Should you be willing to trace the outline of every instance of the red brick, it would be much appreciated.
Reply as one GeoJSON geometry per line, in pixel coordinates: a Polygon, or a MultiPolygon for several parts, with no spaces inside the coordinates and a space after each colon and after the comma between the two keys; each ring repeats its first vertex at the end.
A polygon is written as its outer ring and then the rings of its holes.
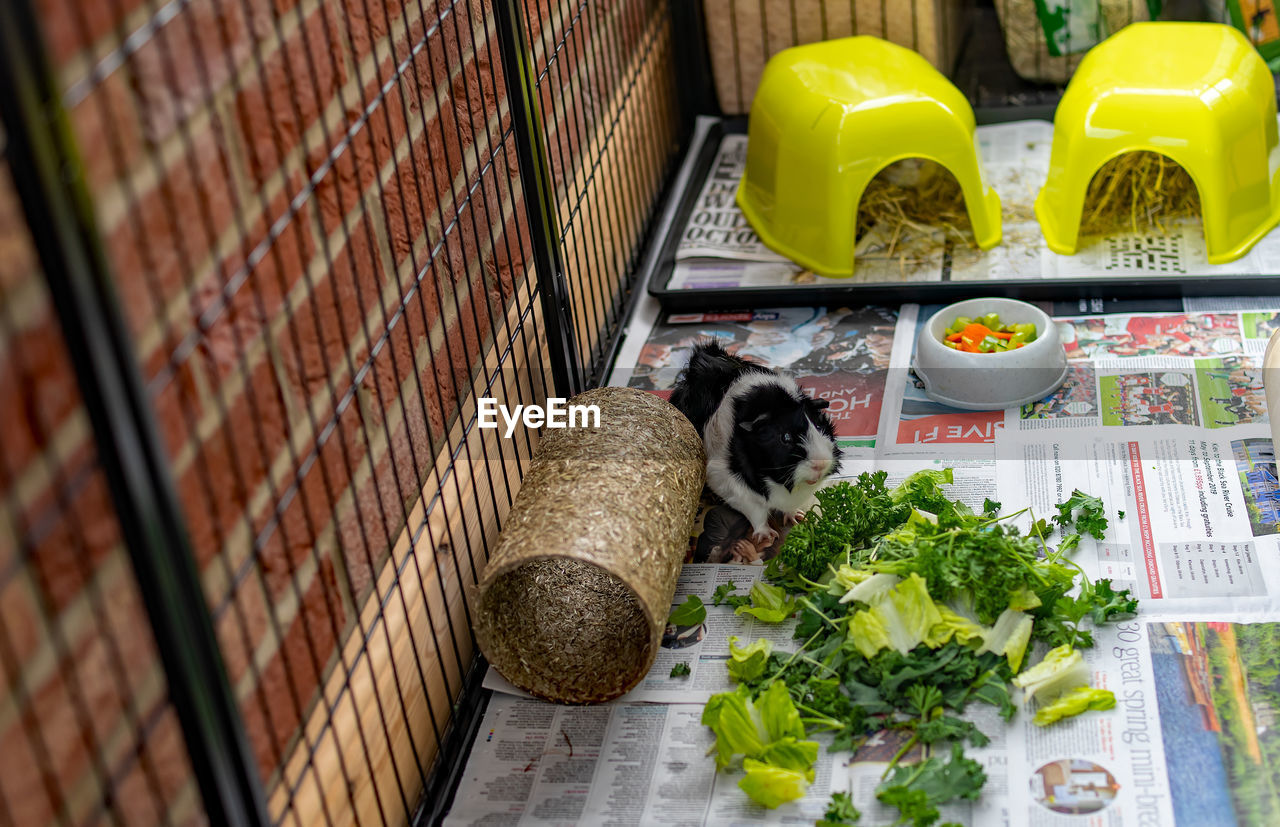
{"type": "Polygon", "coordinates": [[[256,574],[249,574],[235,589],[234,595],[210,595],[210,606],[221,606],[225,597],[232,600],[215,620],[215,629],[230,684],[234,686],[240,681],[252,660],[257,647],[265,638],[271,626],[270,610],[263,596],[263,590],[256,574]]]}
{"type": "Polygon", "coordinates": [[[281,309],[289,293],[304,276],[308,265],[316,251],[315,239],[303,213],[294,214],[271,241],[270,234],[274,223],[287,213],[289,202],[303,186],[301,175],[291,175],[283,189],[266,208],[266,213],[251,226],[236,250],[221,260],[196,289],[193,298],[193,312],[197,317],[221,307],[218,315],[204,335],[200,349],[214,377],[221,379],[242,370],[238,349],[249,352],[256,341],[264,335],[269,322],[281,309]],[[265,254],[247,274],[239,272],[255,249],[268,242],[265,254]],[[223,293],[234,278],[236,283],[230,296],[224,299],[223,293]]]}
{"type": "MultiPolygon", "coordinates": [[[[5,637],[5,646],[17,663],[25,663],[34,653],[44,638],[44,623],[26,578],[20,574],[8,581],[0,591],[0,634],[5,637]]],[[[5,676],[6,691],[12,691],[9,680],[12,676],[5,676]]],[[[0,674],[3,674],[3,664],[0,662],[0,674]]]]}
{"type": "MultiPolygon", "coordinates": [[[[21,779],[24,783],[7,790],[26,800],[15,805],[13,797],[6,800],[12,809],[37,811],[49,805],[33,795],[40,785],[32,778],[34,767],[23,766],[30,758],[27,730],[37,728],[48,754],[52,782],[60,790],[71,790],[90,769],[90,749],[103,750],[111,733],[124,722],[126,698],[133,698],[159,668],[147,622],[133,581],[126,579],[101,590],[106,618],[88,626],[83,640],[69,642],[71,650],[54,675],[34,690],[29,703],[20,711],[21,716],[0,739],[0,784],[21,779]],[[111,658],[107,640],[118,641],[119,667],[111,658]]],[[[134,709],[144,719],[152,708],[134,709]]],[[[42,821],[20,820],[16,823],[46,823],[42,821]]]]}
{"type": "MultiPolygon", "coordinates": [[[[339,5],[343,11],[353,48],[353,61],[362,61],[378,43],[391,31],[403,31],[404,27],[402,17],[407,5],[387,3],[383,0],[338,0],[339,5]]],[[[430,15],[431,0],[422,4],[430,15]]],[[[385,47],[379,47],[379,52],[385,52],[385,47]]]]}
{"type": "Polygon", "coordinates": [[[276,770],[279,757],[291,740],[317,691],[322,674],[313,669],[311,650],[319,656],[321,671],[337,649],[338,637],[333,630],[345,628],[332,562],[326,559],[299,609],[299,615],[290,625],[276,655],[264,670],[258,688],[240,704],[246,729],[262,775],[267,777],[276,770]],[[334,607],[337,616],[330,614],[330,606],[334,607]]]}
{"type": "Polygon", "coordinates": [[[27,715],[0,738],[0,793],[7,809],[7,814],[14,825],[54,824],[56,814],[65,806],[58,776],[44,763],[51,746],[46,742],[64,738],[78,738],[78,732],[68,732],[61,719],[49,722],[49,726],[31,715],[27,715]]]}
{"type": "Polygon", "coordinates": [[[135,335],[140,334],[168,302],[186,290],[186,280],[193,278],[191,270],[200,266],[221,232],[232,225],[234,201],[226,171],[224,151],[215,133],[205,132],[194,140],[191,157],[177,158],[160,183],[148,192],[139,194],[139,203],[114,227],[107,229],[107,247],[115,277],[118,296],[135,335]]]}
{"type": "MultiPolygon", "coordinates": [[[[309,445],[299,454],[299,463],[315,452],[316,458],[299,481],[292,473],[283,485],[297,484],[298,491],[288,503],[272,503],[265,513],[257,516],[255,526],[261,531],[281,511],[277,522],[263,546],[256,551],[259,564],[270,590],[269,599],[276,599],[288,585],[289,579],[303,561],[314,554],[318,537],[333,518],[335,508],[354,477],[360,473],[369,447],[358,404],[353,400],[340,416],[335,426],[319,447],[309,445]]],[[[330,416],[326,413],[318,424],[322,430],[329,424],[330,416]]],[[[371,534],[370,543],[382,543],[381,538],[371,534]]]]}
{"type": "Polygon", "coordinates": [[[15,475],[20,474],[80,405],[77,381],[61,335],[61,330],[48,305],[39,305],[34,316],[25,320],[24,329],[10,336],[7,341],[0,339],[0,350],[8,355],[0,361],[0,422],[6,423],[0,438],[4,456],[2,468],[15,475]]]}
{"type": "Polygon", "coordinates": [[[310,15],[304,24],[292,33],[277,53],[264,64],[260,78],[248,83],[237,99],[236,110],[244,143],[249,149],[250,170],[256,181],[264,181],[284,161],[277,146],[286,154],[301,143],[301,137],[316,120],[347,79],[342,50],[342,29],[332,6],[322,6],[310,15]]]}
{"type": "Polygon", "coordinates": [[[224,539],[245,517],[245,512],[254,493],[265,480],[277,453],[284,450],[290,431],[287,413],[271,361],[264,359],[253,370],[246,390],[229,402],[224,419],[217,430],[198,448],[194,461],[179,481],[178,488],[199,568],[203,571],[214,555],[221,552],[224,539]]]}
{"type": "MultiPolygon", "coordinates": [[[[166,708],[160,720],[140,748],[136,761],[131,754],[128,759],[130,768],[116,788],[112,803],[123,824],[146,824],[169,823],[169,817],[162,812],[157,812],[157,794],[170,811],[186,786],[195,784],[192,767],[189,762],[185,743],[176,714],[171,708],[166,708]]],[[[203,823],[202,813],[196,812],[189,824],[203,823]]]]}
{"type": "Polygon", "coordinates": [[[233,75],[240,63],[246,59],[254,45],[241,3],[221,0],[191,0],[187,7],[146,42],[128,61],[140,106],[140,115],[145,133],[149,140],[159,143],[171,134],[178,124],[206,106],[233,75]]]}
{"type": "Polygon", "coordinates": [[[38,0],[36,7],[42,34],[50,50],[52,59],[56,66],[63,64],[81,50],[92,45],[109,33],[134,10],[143,4],[143,0],[117,0],[113,2],[100,2],[84,3],[73,0],[38,0]]]}
{"type": "MultiPolygon", "coordinates": [[[[139,162],[144,150],[141,125],[138,119],[138,105],[130,89],[124,71],[117,71],[95,86],[87,97],[68,113],[87,171],[87,183],[91,192],[101,191],[114,181],[121,178],[139,162]]],[[[111,4],[85,4],[91,6],[111,4]]]]}
{"type": "Polygon", "coordinates": [[[169,330],[142,366],[145,379],[148,383],[163,373],[167,378],[151,400],[152,410],[158,425],[161,438],[171,461],[180,455],[188,440],[194,437],[194,431],[204,412],[204,402],[200,389],[200,360],[187,358],[175,363],[172,357],[186,330],[169,330]]]}
{"type": "MultiPolygon", "coordinates": [[[[56,495],[49,490],[36,498],[32,512],[38,516],[36,524],[52,525],[52,529],[40,539],[32,552],[31,561],[33,576],[55,612],[59,612],[78,595],[87,580],[106,557],[117,548],[121,538],[109,490],[103,473],[95,468],[69,502],[64,501],[65,494],[56,495]]],[[[87,458],[88,446],[65,463],[69,476],[76,476],[86,462],[97,462],[87,458]]]]}
{"type": "Polygon", "coordinates": [[[26,224],[26,218],[9,175],[8,163],[0,165],[0,302],[6,301],[9,294],[21,284],[40,279],[39,265],[26,224]]]}

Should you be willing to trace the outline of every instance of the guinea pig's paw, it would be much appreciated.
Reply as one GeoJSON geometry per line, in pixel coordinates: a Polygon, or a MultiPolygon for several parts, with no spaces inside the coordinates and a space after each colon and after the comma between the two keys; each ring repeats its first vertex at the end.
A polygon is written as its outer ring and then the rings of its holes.
{"type": "Polygon", "coordinates": [[[802,509],[798,509],[785,514],[783,519],[784,525],[794,525],[804,521],[807,511],[802,509]]]}

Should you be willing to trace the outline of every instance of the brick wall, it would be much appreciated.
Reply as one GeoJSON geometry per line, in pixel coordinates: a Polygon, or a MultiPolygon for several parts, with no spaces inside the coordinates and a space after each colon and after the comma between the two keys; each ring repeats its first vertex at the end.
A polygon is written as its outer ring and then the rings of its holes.
{"type": "MultiPolygon", "coordinates": [[[[550,391],[535,366],[507,366],[495,355],[539,338],[529,238],[490,0],[192,0],[188,2],[35,0],[82,152],[99,225],[177,487],[231,682],[266,785],[297,786],[284,764],[323,737],[336,697],[317,707],[318,691],[349,692],[363,643],[402,584],[384,569],[407,532],[453,566],[424,566],[418,577],[473,579],[517,485],[524,448],[498,444],[468,468],[470,497],[441,498],[440,529],[423,531],[410,512],[444,483],[443,466],[478,393],[536,402],[550,391]]],[[[3,509],[0,513],[0,670],[9,689],[0,705],[0,824],[80,823],[109,807],[127,823],[199,822],[201,809],[67,362],[7,180],[0,183],[0,383],[3,509]]],[[[674,150],[676,134],[665,5],[646,0],[526,1],[561,226],[581,352],[589,360],[617,318],[639,240],[674,150]]],[[[424,712],[413,695],[430,695],[414,676],[397,674],[380,726],[401,719],[431,737],[447,721],[449,697],[424,712]]],[[[445,597],[425,658],[469,659],[471,634],[445,597]]],[[[390,815],[414,805],[411,772],[390,815]]],[[[459,664],[445,665],[444,695],[457,692],[459,664]]]]}

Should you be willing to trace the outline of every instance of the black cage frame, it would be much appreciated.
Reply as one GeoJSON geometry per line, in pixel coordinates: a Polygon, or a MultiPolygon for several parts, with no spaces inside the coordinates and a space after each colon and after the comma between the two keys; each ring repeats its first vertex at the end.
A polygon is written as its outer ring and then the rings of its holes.
{"type": "MultiPolygon", "coordinates": [[[[147,611],[206,814],[211,824],[251,827],[270,824],[264,792],[204,599],[167,459],[94,215],[83,166],[32,0],[0,2],[0,100],[5,132],[4,150],[74,366],[116,512],[147,611]]],[[[670,184],[692,136],[698,115],[720,115],[712,85],[702,2],[675,0],[651,7],[669,17],[677,82],[678,140],[662,174],[664,195],[647,210],[644,231],[619,278],[622,298],[596,323],[600,344],[585,350],[578,340],[565,264],[545,112],[541,111],[539,77],[548,67],[534,65],[524,3],[494,0],[492,6],[512,124],[553,390],[562,397],[601,383],[621,341],[627,315],[662,256],[664,239],[656,231],[656,217],[675,204],[670,184]]],[[[465,676],[434,763],[413,806],[412,823],[434,823],[443,818],[484,707],[484,660],[478,653],[470,664],[459,664],[465,676]]],[[[956,77],[977,107],[993,110],[1015,106],[1028,117],[1050,113],[1060,89],[1018,82],[1005,66],[990,67],[985,51],[960,67],[956,77]]],[[[752,296],[729,295],[710,303],[748,301],[752,296]]],[[[813,302],[808,295],[775,300],[813,302]]]]}

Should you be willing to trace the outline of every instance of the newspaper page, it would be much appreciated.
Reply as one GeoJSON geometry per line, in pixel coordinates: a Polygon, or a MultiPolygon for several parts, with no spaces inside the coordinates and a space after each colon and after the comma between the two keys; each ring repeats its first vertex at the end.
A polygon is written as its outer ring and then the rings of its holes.
{"type": "MultiPolygon", "coordinates": [[[[1268,825],[1280,823],[1280,521],[1280,480],[1265,407],[1256,397],[1262,350],[1280,318],[1273,302],[1185,307],[1184,313],[1093,315],[1057,319],[1072,370],[1071,382],[1049,400],[998,414],[989,433],[961,440],[969,412],[915,410],[906,402],[910,348],[927,308],[904,306],[880,346],[885,371],[876,452],[855,454],[841,466],[840,477],[883,468],[891,486],[919,468],[954,468],[953,495],[976,507],[987,497],[1031,510],[1019,520],[1051,516],[1076,488],[1103,499],[1109,523],[1101,539],[1086,535],[1070,556],[1091,580],[1107,578],[1141,598],[1139,616],[1095,631],[1095,646],[1083,651],[1095,685],[1115,692],[1117,705],[1041,729],[1024,709],[1007,724],[982,704],[969,712],[992,741],[984,749],[965,748],[989,774],[980,799],[943,808],[942,819],[969,825],[1268,825]],[[960,419],[927,420],[900,434],[903,424],[951,414],[960,419]]],[[[770,625],[713,605],[716,589],[732,581],[735,595],[748,592],[780,545],[755,545],[726,509],[709,500],[699,510],[672,608],[695,594],[708,606],[707,619],[695,628],[668,628],[653,669],[630,694],[598,707],[563,707],[524,697],[492,671],[484,685],[495,689],[447,824],[811,824],[822,815],[832,791],[849,790],[867,825],[891,824],[898,814],[876,803],[873,793],[890,759],[904,745],[901,732],[878,732],[854,753],[820,751],[816,780],[804,798],[769,811],[755,805],[737,788],[740,773],[718,772],[706,753],[713,736],[699,721],[707,697],[733,687],[724,667],[730,638],[766,637],[782,652],[795,651],[794,621],[770,625]],[[689,666],[688,676],[671,677],[677,663],[689,666]]],[[[631,378],[656,392],[683,360],[639,366],[631,378]]],[[[706,313],[694,325],[723,324],[706,313]]]]}
{"type": "MultiPolygon", "coordinates": [[[[892,756],[904,745],[900,733],[886,732],[871,738],[855,754],[829,752],[830,736],[813,736],[820,743],[814,781],[804,797],[770,810],[752,802],[737,786],[742,772],[719,772],[707,754],[715,738],[700,722],[702,707],[698,704],[613,703],[589,707],[562,706],[495,693],[487,709],[445,825],[672,825],[677,827],[810,824],[821,818],[834,791],[848,791],[858,800],[872,802],[863,808],[865,824],[890,824],[895,812],[876,803],[871,793],[892,756]]],[[[970,826],[1008,824],[1003,805],[985,797],[977,802],[963,802],[942,808],[943,819],[970,826]]],[[[1005,787],[1005,740],[994,737],[989,746],[968,753],[988,771],[988,786],[1005,787]]]]}
{"type": "MultiPolygon", "coordinates": [[[[1068,257],[1051,252],[1045,243],[1034,212],[1034,201],[1048,173],[1053,127],[1049,121],[1030,120],[976,127],[976,139],[986,180],[1001,198],[1003,236],[1000,244],[985,252],[942,228],[910,227],[891,234],[873,227],[857,241],[854,281],[872,283],[1003,280],[1125,276],[1266,274],[1280,272],[1280,234],[1270,232],[1244,258],[1226,264],[1209,265],[1199,219],[1167,222],[1164,227],[1080,239],[1078,252],[1068,257]]],[[[818,276],[765,247],[733,200],[746,163],[746,135],[724,135],[682,234],[667,289],[690,289],[779,286],[838,285],[849,281],[818,276]]],[[[900,176],[902,184],[910,184],[910,166],[894,165],[883,174],[900,176]]]]}
{"type": "Polygon", "coordinates": [[[827,412],[835,427],[838,441],[846,448],[870,448],[875,444],[897,317],[896,311],[873,306],[852,308],[786,308],[716,313],[668,313],[657,319],[637,357],[633,372],[626,378],[615,372],[615,379],[625,379],[627,386],[650,390],[667,399],[695,343],[718,340],[731,354],[785,371],[815,397],[828,400],[827,412]]]}
{"type": "Polygon", "coordinates": [[[1103,539],[1084,538],[1074,557],[1090,577],[1111,577],[1119,586],[1133,588],[1147,611],[1203,611],[1205,605],[1236,618],[1275,615],[1280,609],[1280,566],[1263,564],[1278,558],[1274,449],[1268,427],[1239,426],[1220,436],[1180,425],[1118,436],[1097,432],[1009,432],[998,445],[1002,496],[1017,496],[1039,516],[1052,516],[1054,503],[1064,502],[1076,488],[1102,498],[1109,508],[1109,523],[1103,539]]]}

